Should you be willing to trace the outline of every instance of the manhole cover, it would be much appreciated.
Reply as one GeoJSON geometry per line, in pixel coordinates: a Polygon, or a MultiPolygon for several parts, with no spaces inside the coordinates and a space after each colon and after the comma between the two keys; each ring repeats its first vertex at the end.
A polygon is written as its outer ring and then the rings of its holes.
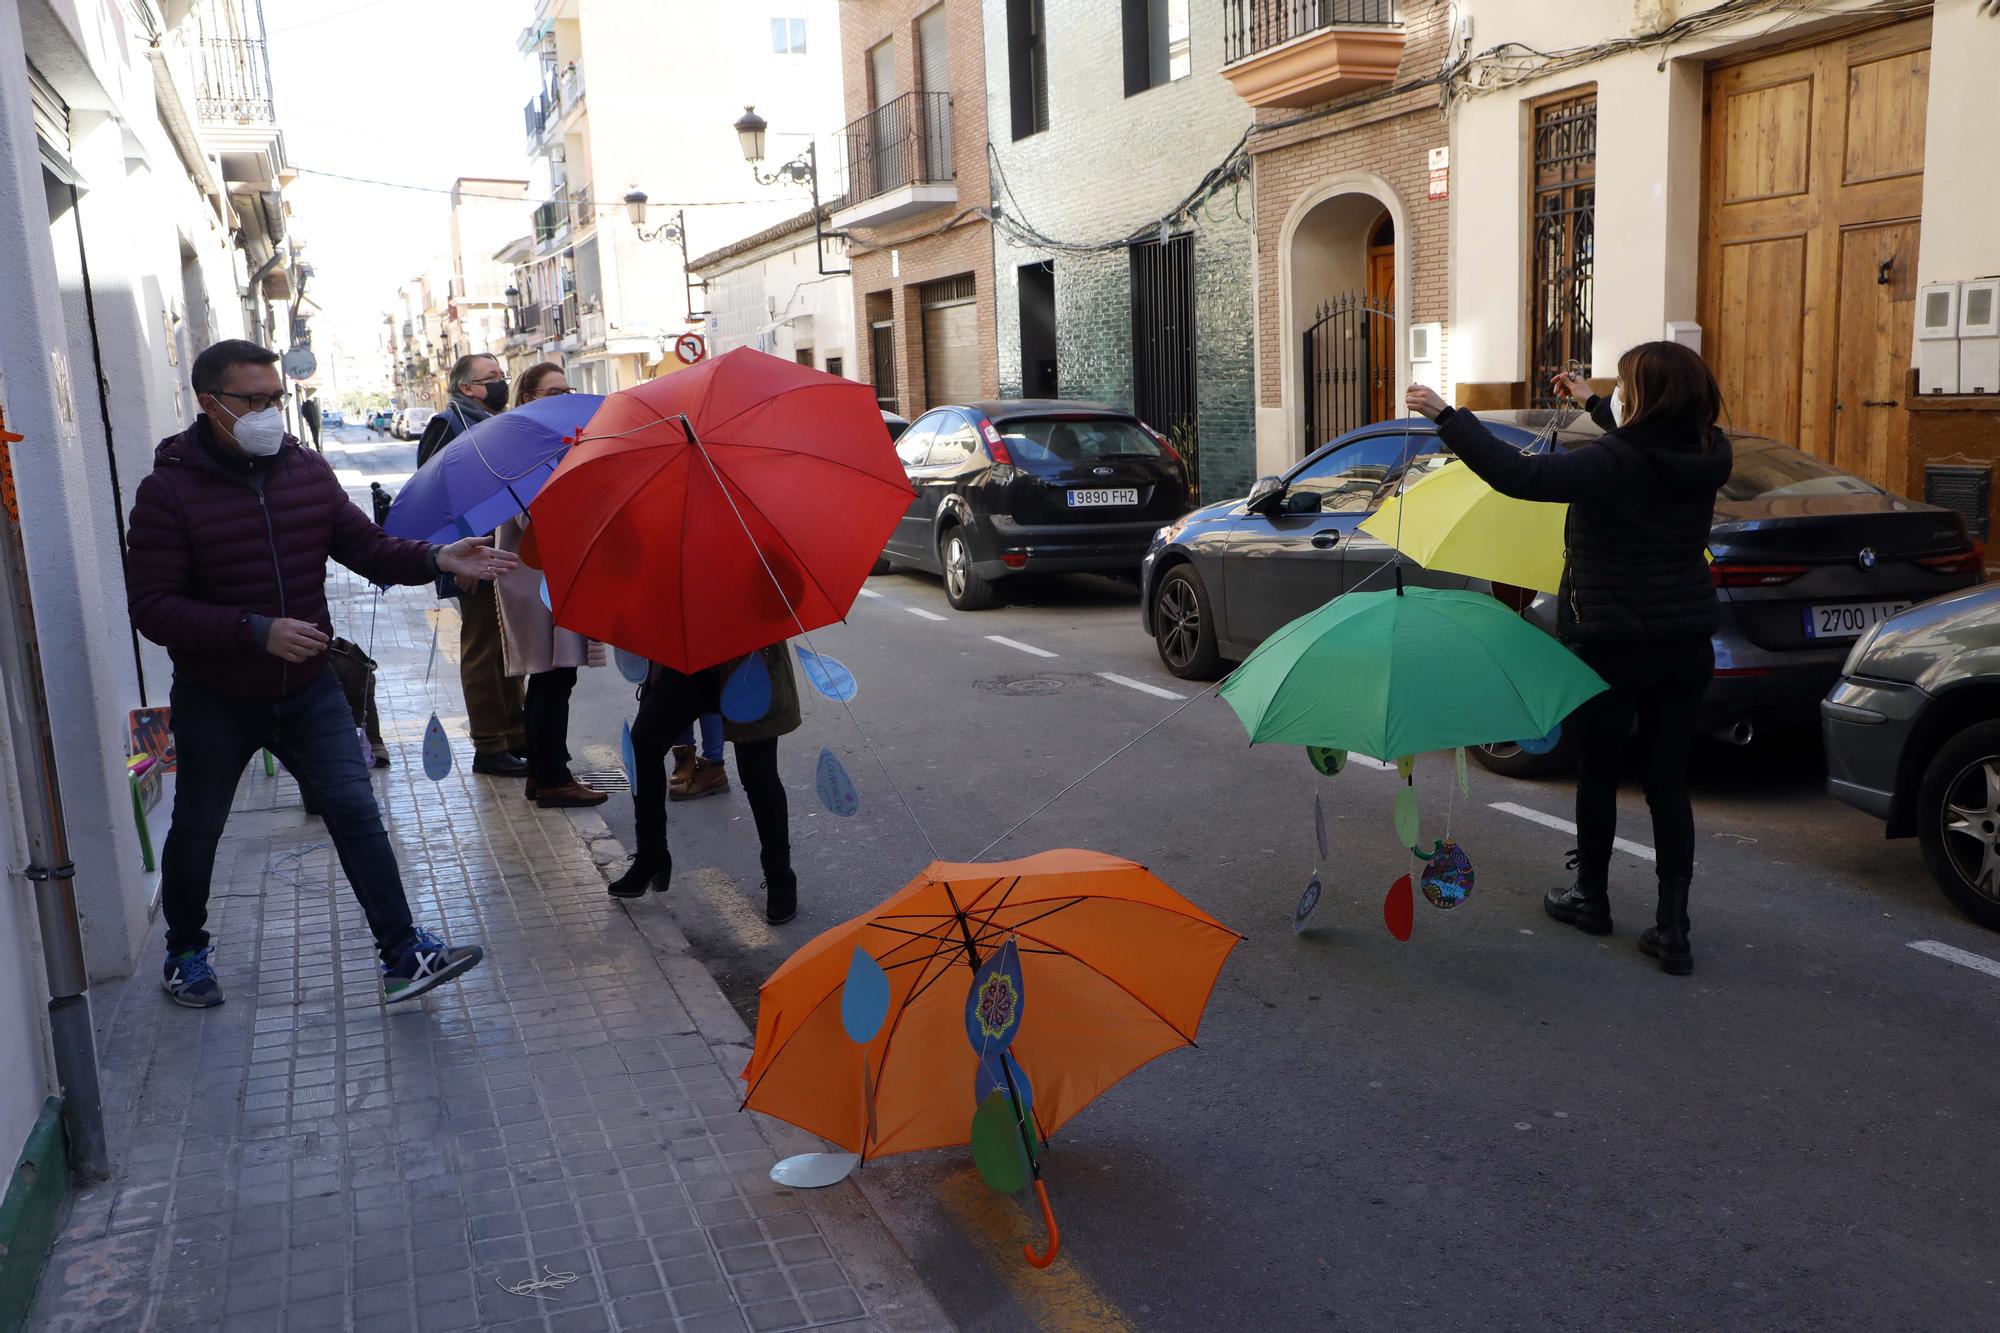
{"type": "Polygon", "coordinates": [[[1041,696],[1060,692],[1083,681],[1088,684],[1089,678],[1057,673],[1039,673],[1017,676],[1000,676],[977,681],[974,687],[984,691],[1019,696],[1041,696]]]}

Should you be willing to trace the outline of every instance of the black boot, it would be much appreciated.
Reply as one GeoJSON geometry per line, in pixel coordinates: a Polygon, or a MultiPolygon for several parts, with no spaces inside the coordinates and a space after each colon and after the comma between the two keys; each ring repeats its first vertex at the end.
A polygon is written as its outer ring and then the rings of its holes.
{"type": "Polygon", "coordinates": [[[1545,911],[1551,918],[1574,926],[1585,933],[1593,935],[1609,935],[1613,928],[1607,890],[1601,886],[1591,889],[1585,888],[1580,879],[1566,889],[1550,889],[1544,897],[1545,911]]]}
{"type": "Polygon", "coordinates": [[[670,888],[671,860],[663,830],[655,834],[641,829],[636,836],[637,848],[624,873],[608,885],[607,892],[614,897],[628,900],[642,898],[648,890],[665,893],[670,888]]]}
{"type": "Polygon", "coordinates": [[[1669,879],[1662,877],[1659,882],[1656,924],[1642,933],[1638,945],[1644,953],[1659,960],[1662,971],[1672,975],[1689,975],[1693,968],[1687,908],[1690,885],[1689,879],[1669,879]]]}
{"type": "Polygon", "coordinates": [[[781,925],[794,919],[797,914],[797,879],[791,868],[788,849],[779,855],[766,854],[762,859],[766,877],[762,885],[766,893],[766,919],[770,924],[781,925]]]}

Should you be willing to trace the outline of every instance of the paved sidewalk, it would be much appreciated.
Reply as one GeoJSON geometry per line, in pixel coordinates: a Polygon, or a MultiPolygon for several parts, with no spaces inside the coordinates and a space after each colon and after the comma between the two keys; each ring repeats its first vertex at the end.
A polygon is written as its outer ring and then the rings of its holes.
{"type": "MultiPolygon", "coordinates": [[[[474,777],[463,766],[438,785],[421,775],[420,733],[434,708],[457,738],[457,763],[470,763],[454,665],[441,650],[429,687],[422,681],[436,603],[419,588],[387,595],[374,630],[380,706],[396,765],[375,777],[419,922],[486,947],[483,966],[396,1013],[385,1010],[371,941],[359,910],[288,776],[246,773],[220,854],[210,917],[226,1004],[207,1013],[174,1007],[159,990],[153,951],[132,979],[93,990],[116,1179],[81,1196],[44,1277],[32,1327],[51,1330],[471,1329],[736,1331],[831,1327],[909,1331],[950,1327],[853,1183],[809,1194],[773,1186],[766,1173],[778,1154],[818,1146],[798,1132],[736,1109],[749,1036],[657,898],[627,907],[606,897],[600,865],[622,856],[597,816],[535,810],[517,783],[474,777]],[[573,1284],[520,1296],[501,1289],[548,1270],[577,1275],[573,1284]]],[[[359,580],[336,569],[329,585],[339,632],[367,645],[375,600],[359,580]]]]}

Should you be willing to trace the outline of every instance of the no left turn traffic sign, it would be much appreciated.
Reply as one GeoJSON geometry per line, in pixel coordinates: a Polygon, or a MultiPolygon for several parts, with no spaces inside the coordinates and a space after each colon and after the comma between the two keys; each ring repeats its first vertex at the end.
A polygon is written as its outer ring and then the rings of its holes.
{"type": "Polygon", "coordinates": [[[692,365],[702,360],[706,353],[705,340],[700,333],[688,332],[679,336],[674,343],[674,353],[683,364],[692,365]]]}

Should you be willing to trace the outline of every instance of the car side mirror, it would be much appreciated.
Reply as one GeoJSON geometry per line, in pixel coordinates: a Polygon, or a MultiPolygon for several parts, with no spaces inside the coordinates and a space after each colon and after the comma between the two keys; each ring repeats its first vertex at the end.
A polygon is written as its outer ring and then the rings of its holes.
{"type": "Polygon", "coordinates": [[[1276,511],[1285,494],[1285,486],[1280,478],[1274,475],[1261,477],[1253,486],[1248,498],[1246,508],[1253,513],[1268,514],[1276,511]]]}

